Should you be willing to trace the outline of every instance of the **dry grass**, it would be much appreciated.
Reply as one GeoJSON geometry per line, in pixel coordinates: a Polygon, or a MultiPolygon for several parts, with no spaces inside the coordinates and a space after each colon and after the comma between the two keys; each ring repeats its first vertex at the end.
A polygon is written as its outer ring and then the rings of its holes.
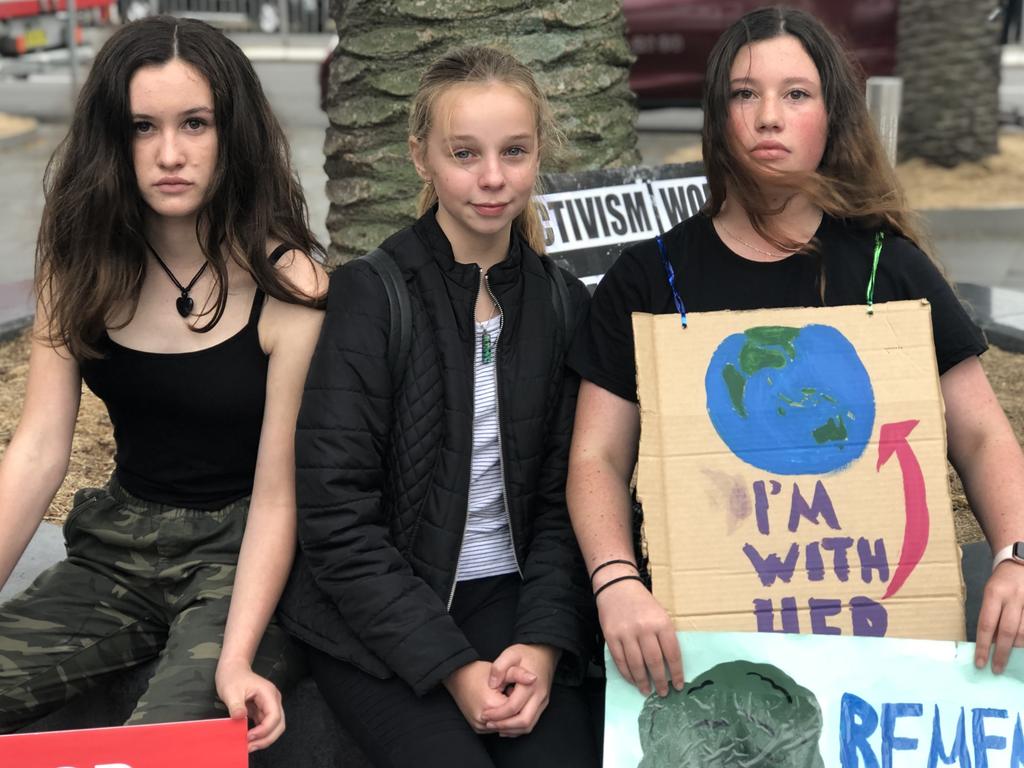
{"type": "Polygon", "coordinates": [[[916,159],[899,164],[896,171],[914,209],[939,209],[973,207],[985,208],[1020,207],[1024,202],[1024,132],[1002,133],[999,139],[999,154],[976,163],[964,163],[952,169],[947,169],[916,159]]]}
{"type": "MultiPolygon", "coordinates": [[[[1001,134],[999,154],[982,162],[945,169],[916,160],[898,165],[897,172],[915,209],[1024,205],[1024,132],[1001,134]]],[[[82,403],[76,430],[68,474],[47,516],[52,521],[61,521],[70,507],[74,491],[81,487],[103,484],[112,470],[114,445],[109,421],[102,403],[83,386],[82,403]]],[[[0,454],[6,449],[18,421],[24,396],[29,344],[27,333],[0,345],[0,454]]],[[[981,360],[1020,442],[1024,443],[1024,357],[993,348],[981,360]]],[[[954,514],[958,540],[962,543],[983,539],[982,534],[970,511],[955,473],[950,469],[954,514]]],[[[26,128],[32,120],[0,114],[0,135],[26,128]]],[[[700,160],[700,146],[682,149],[665,159],[665,163],[700,160]]]]}
{"type": "Polygon", "coordinates": [[[33,118],[10,115],[0,112],[0,140],[7,137],[19,134],[32,129],[37,125],[37,121],[33,118]]]}
{"type": "MultiPolygon", "coordinates": [[[[114,443],[111,426],[103,403],[83,386],[82,400],[74,438],[68,473],[45,518],[55,523],[62,521],[70,508],[75,491],[80,488],[102,485],[108,478],[113,468],[114,443]]],[[[19,419],[24,398],[29,354],[29,333],[25,332],[11,341],[0,344],[0,452],[6,449],[19,419]]]]}
{"type": "MultiPolygon", "coordinates": [[[[70,509],[73,492],[81,487],[101,485],[112,471],[114,445],[109,421],[102,403],[83,386],[82,403],[74,440],[71,462],[67,476],[46,518],[59,523],[70,509]]],[[[24,396],[29,342],[27,333],[0,345],[0,453],[5,449],[17,424],[24,396]]],[[[993,348],[981,358],[986,372],[1016,432],[1018,441],[1024,442],[1024,356],[993,348]]],[[[950,468],[955,525],[958,541],[964,543],[984,539],[968,506],[956,474],[950,468]]]]}
{"type": "MultiPolygon", "coordinates": [[[[1018,443],[1024,445],[1024,375],[1024,355],[1009,353],[993,346],[981,359],[990,382],[1015,432],[1018,443]]],[[[966,501],[961,484],[954,471],[950,468],[951,489],[954,512],[954,521],[958,542],[963,543],[983,540],[984,537],[966,501]]]]}

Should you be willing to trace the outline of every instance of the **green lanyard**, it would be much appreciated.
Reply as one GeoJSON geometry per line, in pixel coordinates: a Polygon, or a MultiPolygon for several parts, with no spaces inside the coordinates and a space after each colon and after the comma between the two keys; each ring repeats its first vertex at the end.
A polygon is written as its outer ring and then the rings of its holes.
{"type": "Polygon", "coordinates": [[[877,270],[883,245],[884,233],[880,231],[876,233],[872,267],[867,289],[866,299],[869,315],[873,313],[874,293],[877,270]]]}

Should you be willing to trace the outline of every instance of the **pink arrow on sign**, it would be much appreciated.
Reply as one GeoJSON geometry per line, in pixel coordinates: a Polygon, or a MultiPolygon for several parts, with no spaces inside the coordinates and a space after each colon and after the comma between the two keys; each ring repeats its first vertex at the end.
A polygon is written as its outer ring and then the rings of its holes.
{"type": "Polygon", "coordinates": [[[882,425],[880,432],[879,453],[875,471],[879,471],[895,452],[903,477],[905,508],[905,526],[903,542],[898,563],[882,599],[892,596],[899,590],[923,556],[929,537],[929,515],[923,473],[907,437],[918,424],[918,419],[882,425]]]}

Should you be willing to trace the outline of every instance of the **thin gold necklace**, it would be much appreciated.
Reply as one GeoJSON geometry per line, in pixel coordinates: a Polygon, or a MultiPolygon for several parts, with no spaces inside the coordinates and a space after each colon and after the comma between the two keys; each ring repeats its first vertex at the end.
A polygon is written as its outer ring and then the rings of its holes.
{"type": "MultiPolygon", "coordinates": [[[[766,250],[748,242],[734,233],[727,227],[722,219],[718,217],[718,222],[722,229],[729,237],[750,249],[763,255],[773,258],[791,255],[801,250],[803,246],[790,249],[781,249],[777,251],[766,250]]],[[[821,223],[822,213],[819,217],[818,222],[813,229],[816,232],[821,223]]]]}

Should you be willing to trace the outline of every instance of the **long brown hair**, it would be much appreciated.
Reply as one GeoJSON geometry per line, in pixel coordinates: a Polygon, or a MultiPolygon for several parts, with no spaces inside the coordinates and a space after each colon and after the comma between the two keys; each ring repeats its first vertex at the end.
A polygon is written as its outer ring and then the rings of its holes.
{"type": "MultiPolygon", "coordinates": [[[[500,83],[516,89],[533,107],[542,164],[562,147],[564,139],[554,122],[549,104],[530,70],[510,54],[492,47],[471,46],[456,49],[437,59],[423,72],[410,109],[409,134],[420,143],[425,142],[433,125],[433,109],[439,97],[451,86],[468,83],[500,83]]],[[[522,237],[537,253],[545,253],[543,229],[535,204],[532,200],[512,223],[522,237]]],[[[418,197],[418,215],[422,215],[437,202],[437,194],[432,184],[424,183],[418,197]]],[[[540,194],[539,175],[533,194],[540,194]]]]}
{"type": "Polygon", "coordinates": [[[291,166],[288,142],[271,110],[249,60],[233,41],[207,24],[189,19],[160,16],[129,23],[115,32],[99,51],[78,99],[69,131],[51,158],[44,177],[45,205],[36,248],[36,293],[49,310],[43,337],[53,346],[64,346],[78,359],[98,356],[97,344],[114,310],[126,305],[134,316],[146,268],[144,229],[145,204],[139,192],[132,159],[132,122],[128,86],[138,68],[180,59],[204,76],[213,93],[218,149],[212,184],[196,221],[196,238],[217,279],[218,293],[209,320],[193,329],[202,333],[214,327],[223,314],[228,295],[227,258],[244,268],[269,296],[288,302],[320,307],[323,299],[306,296],[280,276],[266,256],[267,241],[275,238],[308,254],[323,253],[323,247],[308,228],[308,214],[301,186],[291,166]]]}
{"type": "Polygon", "coordinates": [[[717,215],[725,202],[727,190],[747,212],[754,230],[779,250],[789,250],[801,244],[780,239],[767,223],[767,217],[780,212],[779,206],[771,204],[762,190],[757,173],[737,158],[728,127],[731,94],[730,73],[735,57],[745,45],[786,35],[795,37],[813,61],[820,77],[828,124],[828,135],[823,157],[816,172],[772,174],[782,183],[807,195],[810,200],[834,217],[852,220],[866,227],[887,229],[905,237],[924,249],[928,245],[888,160],[866,106],[863,75],[833,35],[813,15],[797,9],[773,7],[755,10],[735,22],[718,40],[708,60],[703,99],[704,119],[702,138],[704,161],[710,192],[704,211],[711,216],[717,215]]]}

